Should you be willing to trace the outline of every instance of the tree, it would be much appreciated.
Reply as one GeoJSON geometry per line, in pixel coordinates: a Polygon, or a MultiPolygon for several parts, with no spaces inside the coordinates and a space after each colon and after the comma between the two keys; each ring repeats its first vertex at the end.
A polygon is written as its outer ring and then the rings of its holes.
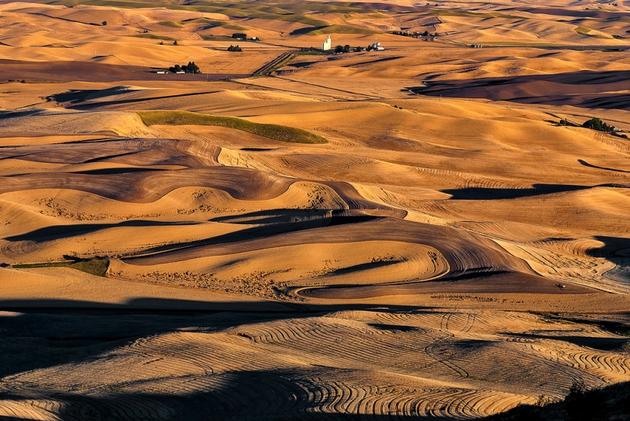
{"type": "Polygon", "coordinates": [[[178,41],[176,40],[174,40],[173,43],[174,46],[177,46],[178,45],[178,41]]]}
{"type": "Polygon", "coordinates": [[[102,26],[107,26],[107,21],[105,20],[103,21],[102,22],[102,26]]]}
{"type": "Polygon", "coordinates": [[[242,48],[238,45],[230,45],[227,50],[227,51],[234,52],[241,52],[242,50],[242,48]]]}
{"type": "Polygon", "coordinates": [[[201,73],[200,68],[192,61],[187,64],[188,65],[182,66],[182,71],[183,69],[186,73],[197,74],[201,73]]]}
{"type": "Polygon", "coordinates": [[[236,33],[233,33],[232,36],[233,39],[246,40],[247,38],[247,34],[245,33],[240,32],[236,33]]]}
{"type": "Polygon", "coordinates": [[[191,61],[187,63],[189,64],[181,65],[177,64],[169,68],[168,70],[173,73],[177,73],[184,72],[188,74],[200,74],[201,72],[200,68],[196,64],[195,62],[191,61]]]}
{"type": "Polygon", "coordinates": [[[588,128],[594,130],[606,132],[610,133],[614,133],[617,129],[615,127],[606,123],[598,118],[591,118],[591,119],[583,123],[583,127],[588,128]]]}

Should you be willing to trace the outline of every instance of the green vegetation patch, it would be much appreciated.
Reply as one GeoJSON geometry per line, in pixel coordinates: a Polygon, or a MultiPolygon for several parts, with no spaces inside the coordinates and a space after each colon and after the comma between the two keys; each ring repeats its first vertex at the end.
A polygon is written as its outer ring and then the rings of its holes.
{"type": "Polygon", "coordinates": [[[257,123],[234,117],[215,116],[204,114],[185,111],[146,111],[137,113],[146,126],[159,125],[199,125],[225,127],[243,131],[274,140],[285,142],[312,144],[318,144],[327,143],[326,139],[320,136],[302,129],[272,124],[265,124],[257,123]]]}
{"type": "Polygon", "coordinates": [[[110,263],[108,258],[104,257],[96,257],[88,259],[74,258],[68,260],[56,262],[34,263],[15,264],[12,267],[16,269],[41,268],[66,267],[98,276],[104,277],[106,274],[110,263]]]}

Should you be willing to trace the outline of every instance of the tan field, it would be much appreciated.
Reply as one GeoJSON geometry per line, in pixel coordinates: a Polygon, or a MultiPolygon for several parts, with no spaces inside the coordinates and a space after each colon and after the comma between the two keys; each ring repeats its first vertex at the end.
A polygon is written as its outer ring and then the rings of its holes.
{"type": "Polygon", "coordinates": [[[0,420],[149,420],[454,419],[629,420],[630,367],[630,2],[509,0],[416,2],[404,0],[332,2],[315,1],[143,2],[139,0],[15,2],[0,0],[0,333],[0,420]],[[195,62],[201,73],[175,73],[169,67],[195,62]],[[329,34],[334,44],[344,53],[319,50],[329,34]],[[359,48],[379,41],[385,50],[359,48]],[[606,126],[582,126],[593,117],[606,126]]]}

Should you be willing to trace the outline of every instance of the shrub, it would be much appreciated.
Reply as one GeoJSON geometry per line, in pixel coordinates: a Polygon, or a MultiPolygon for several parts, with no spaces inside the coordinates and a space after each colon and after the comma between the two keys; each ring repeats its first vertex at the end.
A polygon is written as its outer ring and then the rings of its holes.
{"type": "Polygon", "coordinates": [[[227,51],[234,52],[241,52],[242,50],[242,48],[238,45],[230,45],[227,50],[227,51]]]}

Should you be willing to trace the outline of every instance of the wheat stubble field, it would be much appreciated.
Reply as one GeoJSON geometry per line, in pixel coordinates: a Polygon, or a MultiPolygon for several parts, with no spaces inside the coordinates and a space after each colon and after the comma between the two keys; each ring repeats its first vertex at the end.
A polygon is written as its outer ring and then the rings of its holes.
{"type": "Polygon", "coordinates": [[[0,2],[0,420],[236,420],[535,419],[629,419],[630,341],[630,139],[630,2],[505,0],[416,2],[403,0],[339,2],[301,1],[50,0],[27,2],[0,2]],[[203,73],[177,74],[164,69],[193,61],[203,73]],[[338,53],[318,51],[328,34],[343,52],[338,53]],[[380,42],[385,50],[361,50],[373,42],[380,42]],[[593,117],[606,124],[583,127],[593,117]],[[243,51],[226,51],[237,43],[243,51]]]}

